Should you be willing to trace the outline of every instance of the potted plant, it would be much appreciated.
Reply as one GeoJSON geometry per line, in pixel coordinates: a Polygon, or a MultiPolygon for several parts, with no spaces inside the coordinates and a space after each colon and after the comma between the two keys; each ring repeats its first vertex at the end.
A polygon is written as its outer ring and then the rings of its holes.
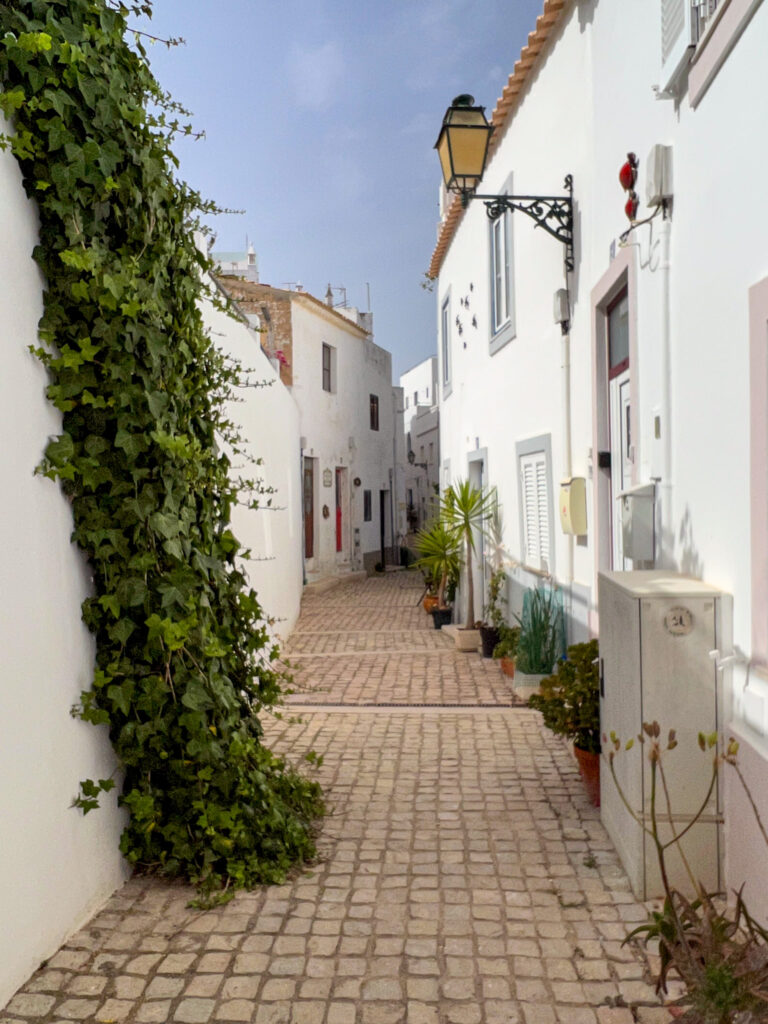
{"type": "Polygon", "coordinates": [[[595,639],[568,647],[567,658],[559,662],[555,673],[541,681],[540,694],[529,697],[529,705],[541,711],[545,725],[555,733],[572,740],[580,772],[591,801],[596,806],[600,805],[599,758],[601,747],[600,734],[599,679],[598,662],[598,641],[595,639]]]}
{"type": "Polygon", "coordinates": [[[515,663],[520,633],[520,626],[512,626],[502,623],[499,628],[499,640],[493,650],[493,658],[499,661],[503,673],[511,678],[515,676],[515,663]]]}
{"type": "Polygon", "coordinates": [[[502,606],[506,601],[503,592],[506,582],[506,574],[504,569],[500,568],[491,574],[488,589],[488,600],[484,610],[484,619],[478,626],[481,638],[483,657],[489,658],[493,656],[493,652],[501,637],[500,631],[504,621],[502,606]]]}
{"type": "Polygon", "coordinates": [[[483,529],[492,512],[494,500],[493,495],[475,487],[465,480],[460,480],[449,486],[443,497],[441,503],[441,517],[447,527],[458,539],[465,552],[464,562],[466,569],[467,591],[467,610],[465,624],[456,633],[456,645],[458,649],[465,651],[477,650],[480,640],[479,632],[475,627],[473,564],[473,556],[475,552],[475,534],[483,529]]]}
{"type": "Polygon", "coordinates": [[[562,612],[555,589],[539,587],[525,594],[522,616],[514,615],[520,626],[520,635],[518,644],[516,688],[528,694],[537,692],[541,681],[552,673],[555,663],[563,650],[563,632],[562,612]]]}
{"type": "Polygon", "coordinates": [[[417,603],[421,603],[425,612],[429,613],[438,605],[437,588],[437,584],[431,574],[422,567],[421,571],[424,582],[424,589],[417,603]]]}
{"type": "Polygon", "coordinates": [[[431,527],[420,530],[415,539],[416,551],[420,556],[415,565],[427,573],[432,581],[437,581],[436,606],[431,609],[435,628],[440,629],[444,625],[450,623],[452,612],[447,600],[446,592],[450,579],[458,575],[460,568],[460,541],[455,532],[447,528],[441,520],[437,520],[431,527]]]}

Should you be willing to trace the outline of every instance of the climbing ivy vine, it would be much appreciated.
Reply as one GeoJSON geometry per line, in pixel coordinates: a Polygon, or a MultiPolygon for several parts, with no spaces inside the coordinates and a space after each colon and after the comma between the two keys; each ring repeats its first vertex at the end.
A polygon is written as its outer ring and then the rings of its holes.
{"type": "MultiPolygon", "coordinates": [[[[258,713],[279,701],[282,679],[261,607],[238,562],[241,547],[230,529],[230,512],[243,495],[231,479],[227,452],[238,440],[224,404],[238,384],[238,370],[214,347],[204,328],[199,305],[208,258],[194,245],[193,230],[200,213],[214,209],[177,179],[171,144],[185,113],[163,93],[150,72],[140,37],[132,35],[127,18],[151,12],[149,4],[126,5],[98,0],[0,0],[0,106],[12,127],[2,140],[20,164],[25,189],[40,211],[40,241],[33,254],[47,281],[37,354],[50,372],[49,399],[63,413],[63,431],[48,444],[39,471],[60,482],[73,507],[74,539],[89,559],[94,586],[81,611],[96,641],[95,676],[75,713],[88,722],[107,725],[124,777],[120,800],[130,813],[120,848],[131,863],[189,879],[209,892],[280,879],[293,862],[313,855],[312,824],[323,808],[320,790],[264,747],[258,713]]],[[[77,803],[87,812],[112,782],[86,780],[77,803]]]]}

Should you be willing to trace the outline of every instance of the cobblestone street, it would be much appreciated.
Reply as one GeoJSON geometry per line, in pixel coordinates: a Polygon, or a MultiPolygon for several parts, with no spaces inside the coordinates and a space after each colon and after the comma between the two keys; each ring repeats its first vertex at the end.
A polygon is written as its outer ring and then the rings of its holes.
{"type": "Polygon", "coordinates": [[[267,724],[269,743],[296,761],[312,750],[324,758],[317,774],[329,800],[315,864],[281,885],[239,895],[226,906],[205,912],[188,908],[191,890],[152,879],[134,878],[23,987],[0,1016],[0,1024],[70,1021],[206,1024],[210,1021],[264,1024],[454,1024],[660,1024],[668,1020],[633,951],[621,941],[646,910],[635,902],[595,809],[588,805],[570,752],[540,726],[538,714],[518,705],[497,664],[473,654],[459,654],[418,606],[420,576],[395,572],[385,577],[344,584],[322,594],[306,593],[301,619],[285,651],[296,679],[288,716],[267,724]]]}

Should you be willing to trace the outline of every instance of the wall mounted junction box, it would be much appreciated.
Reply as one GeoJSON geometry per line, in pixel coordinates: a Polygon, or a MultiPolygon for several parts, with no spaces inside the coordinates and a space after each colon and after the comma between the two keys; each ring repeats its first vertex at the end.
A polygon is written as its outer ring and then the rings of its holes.
{"type": "Polygon", "coordinates": [[[560,520],[563,533],[580,536],[587,534],[586,480],[582,477],[573,477],[573,478],[561,481],[559,498],[560,520]]]}

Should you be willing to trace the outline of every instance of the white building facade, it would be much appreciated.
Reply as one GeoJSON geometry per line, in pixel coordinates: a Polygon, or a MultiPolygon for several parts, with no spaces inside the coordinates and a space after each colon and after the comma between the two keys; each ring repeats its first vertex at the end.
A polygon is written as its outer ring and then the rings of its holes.
{"type": "Polygon", "coordinates": [[[403,406],[401,388],[392,386],[390,353],[372,341],[372,315],[348,307],[337,309],[304,291],[290,291],[223,277],[222,284],[259,331],[265,351],[279,363],[280,380],[287,387],[299,411],[304,577],[309,582],[400,562],[399,547],[405,532],[403,406]]]}
{"type": "MultiPolygon", "coordinates": [[[[478,199],[462,212],[458,200],[446,210],[430,273],[437,277],[442,485],[461,475],[497,490],[504,517],[511,607],[519,611],[522,593],[546,577],[563,589],[571,642],[599,633],[598,572],[655,567],[695,576],[733,596],[733,640],[745,657],[724,671],[724,725],[740,740],[751,787],[764,815],[768,812],[768,524],[768,252],[763,241],[768,220],[759,173],[768,153],[764,54],[768,45],[768,5],[752,0],[721,0],[696,27],[705,5],[667,0],[622,0],[621,4],[549,0],[494,112],[495,135],[480,194],[565,195],[564,175],[573,175],[575,267],[564,272],[564,247],[519,211],[491,222],[478,199]],[[650,550],[629,560],[621,520],[623,506],[638,508],[647,494],[653,511],[650,550]],[[571,535],[561,528],[561,481],[584,481],[586,526],[571,535]],[[638,156],[636,225],[630,232],[617,172],[630,152],[638,156]],[[683,35],[661,37],[662,9],[679,8],[683,35]],[[554,295],[568,288],[565,332],[553,314],[554,295]]],[[[766,856],[740,794],[726,786],[726,876],[729,886],[757,876],[766,856]]],[[[759,883],[747,882],[751,906],[768,916],[768,899],[759,883]]]]}
{"type": "Polygon", "coordinates": [[[414,531],[424,527],[435,513],[435,505],[439,483],[439,468],[440,460],[438,369],[437,356],[431,356],[400,375],[400,386],[403,392],[404,423],[406,463],[405,470],[405,499],[409,530],[414,531]]]}

